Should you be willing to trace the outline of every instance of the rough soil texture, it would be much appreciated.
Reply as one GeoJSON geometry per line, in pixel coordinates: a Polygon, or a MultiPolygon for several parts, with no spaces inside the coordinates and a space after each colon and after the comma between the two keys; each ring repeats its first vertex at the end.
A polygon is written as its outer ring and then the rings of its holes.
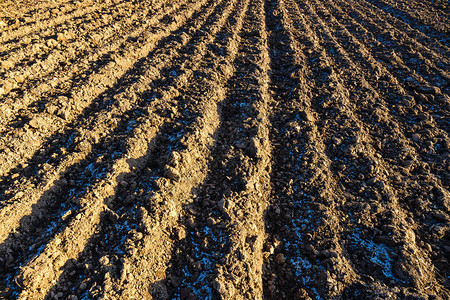
{"type": "Polygon", "coordinates": [[[0,298],[11,299],[450,299],[450,88],[449,3],[444,0],[97,0],[5,1],[0,2],[0,298]]]}

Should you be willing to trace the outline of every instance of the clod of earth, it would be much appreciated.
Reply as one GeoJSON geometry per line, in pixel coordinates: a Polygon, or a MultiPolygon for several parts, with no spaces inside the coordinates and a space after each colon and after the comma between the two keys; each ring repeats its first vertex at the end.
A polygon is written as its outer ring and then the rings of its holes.
{"type": "Polygon", "coordinates": [[[449,13],[447,1],[417,0],[140,0],[20,1],[5,0],[0,3],[0,299],[450,299],[450,185],[449,13]]]}

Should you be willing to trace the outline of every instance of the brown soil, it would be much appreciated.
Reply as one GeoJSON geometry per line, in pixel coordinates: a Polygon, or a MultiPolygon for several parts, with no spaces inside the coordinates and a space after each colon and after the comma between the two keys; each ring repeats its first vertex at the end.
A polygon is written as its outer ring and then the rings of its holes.
{"type": "Polygon", "coordinates": [[[427,0],[99,0],[9,1],[0,2],[0,299],[450,299],[450,135],[449,10],[447,1],[427,0]]]}

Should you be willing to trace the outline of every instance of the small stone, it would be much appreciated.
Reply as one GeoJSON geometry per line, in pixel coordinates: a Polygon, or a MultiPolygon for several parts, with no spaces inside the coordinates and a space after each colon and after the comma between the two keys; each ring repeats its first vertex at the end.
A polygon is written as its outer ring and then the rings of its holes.
{"type": "Polygon", "coordinates": [[[170,278],[170,281],[173,287],[177,288],[178,287],[181,285],[181,281],[178,277],[174,277],[174,276],[170,278]]]}
{"type": "Polygon", "coordinates": [[[52,48],[57,46],[58,44],[58,42],[54,39],[48,39],[46,43],[47,47],[52,48]]]}
{"type": "Polygon", "coordinates": [[[79,290],[83,291],[86,290],[87,286],[88,285],[84,282],[83,281],[79,287],[79,290]]]}
{"type": "Polygon", "coordinates": [[[19,74],[14,77],[14,78],[17,83],[19,83],[19,84],[24,82],[25,80],[25,76],[20,74],[19,74]]]}
{"type": "Polygon", "coordinates": [[[72,212],[73,211],[69,210],[62,216],[62,220],[65,221],[67,220],[72,213],[72,212]]]}
{"type": "Polygon", "coordinates": [[[24,44],[27,45],[31,43],[31,41],[32,41],[30,37],[25,37],[20,41],[24,44]]]}
{"type": "Polygon", "coordinates": [[[218,202],[218,205],[219,209],[223,212],[225,212],[225,201],[226,200],[222,199],[218,202]]]}
{"type": "Polygon", "coordinates": [[[222,284],[221,286],[221,284],[218,280],[217,278],[213,281],[212,285],[215,290],[219,292],[220,292],[222,284]]]}
{"type": "Polygon", "coordinates": [[[332,73],[332,69],[331,66],[327,66],[323,68],[323,71],[326,73],[331,74],[332,73]]]}
{"type": "Polygon", "coordinates": [[[314,117],[313,116],[310,112],[306,111],[301,111],[300,114],[303,119],[308,122],[312,122],[314,121],[314,117]]]}
{"type": "Polygon", "coordinates": [[[376,181],[376,177],[373,177],[369,179],[365,182],[369,185],[375,184],[373,183],[376,181]]]}
{"type": "Polygon", "coordinates": [[[108,265],[109,264],[109,260],[108,256],[104,256],[100,258],[99,262],[104,266],[108,265]]]}
{"type": "Polygon", "coordinates": [[[422,113],[418,115],[418,118],[422,121],[424,121],[428,119],[428,116],[424,113],[422,113]]]}
{"type": "Polygon", "coordinates": [[[1,63],[1,67],[5,69],[9,69],[13,67],[14,65],[14,63],[10,61],[4,61],[1,63]]]}
{"type": "Polygon", "coordinates": [[[102,36],[99,34],[93,34],[92,36],[91,34],[91,39],[94,44],[96,45],[100,43],[102,39],[102,36]]]}
{"type": "Polygon", "coordinates": [[[244,149],[248,146],[247,145],[246,143],[241,141],[237,141],[235,144],[236,148],[240,149],[244,149]]]}
{"type": "Polygon", "coordinates": [[[413,164],[413,160],[402,160],[402,162],[403,166],[407,167],[412,165],[413,164]]]}
{"type": "Polygon", "coordinates": [[[407,95],[409,96],[405,96],[402,102],[402,105],[409,107],[413,106],[415,102],[414,97],[407,95]]]}
{"type": "Polygon", "coordinates": [[[66,36],[64,36],[66,35],[62,33],[58,33],[57,36],[57,41],[62,42],[66,42],[68,40],[66,36]]]}
{"type": "Polygon", "coordinates": [[[120,183],[123,187],[127,187],[128,186],[128,182],[124,180],[123,179],[120,183]]]}
{"type": "Polygon", "coordinates": [[[435,212],[437,213],[433,213],[433,217],[437,220],[442,222],[446,222],[447,221],[447,217],[444,213],[440,212],[435,212]]]}
{"type": "Polygon", "coordinates": [[[136,240],[141,240],[143,237],[143,233],[139,232],[135,232],[133,235],[133,240],[138,241],[136,240]]]}
{"type": "Polygon", "coordinates": [[[416,133],[415,132],[412,136],[412,140],[415,142],[419,142],[420,140],[420,135],[416,133]]]}
{"type": "Polygon", "coordinates": [[[36,129],[40,128],[41,122],[42,121],[38,118],[34,118],[29,122],[29,126],[32,128],[36,129]]]}
{"type": "Polygon", "coordinates": [[[186,237],[186,232],[184,228],[181,227],[177,229],[176,232],[176,238],[179,240],[185,239],[186,237]]]}
{"type": "Polygon", "coordinates": [[[174,168],[170,166],[167,166],[165,172],[165,176],[168,178],[172,180],[177,181],[180,179],[180,174],[177,169],[174,168]]]}
{"type": "Polygon", "coordinates": [[[309,244],[305,246],[305,250],[311,253],[314,253],[315,251],[315,249],[313,245],[311,244],[309,244]]]}

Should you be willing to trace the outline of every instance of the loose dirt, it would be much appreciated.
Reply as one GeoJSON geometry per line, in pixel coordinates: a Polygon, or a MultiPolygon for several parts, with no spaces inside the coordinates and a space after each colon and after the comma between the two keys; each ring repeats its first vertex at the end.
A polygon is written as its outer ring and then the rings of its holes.
{"type": "Polygon", "coordinates": [[[450,299],[450,177],[449,10],[447,1],[391,0],[107,0],[44,0],[0,2],[0,299],[450,299]]]}

